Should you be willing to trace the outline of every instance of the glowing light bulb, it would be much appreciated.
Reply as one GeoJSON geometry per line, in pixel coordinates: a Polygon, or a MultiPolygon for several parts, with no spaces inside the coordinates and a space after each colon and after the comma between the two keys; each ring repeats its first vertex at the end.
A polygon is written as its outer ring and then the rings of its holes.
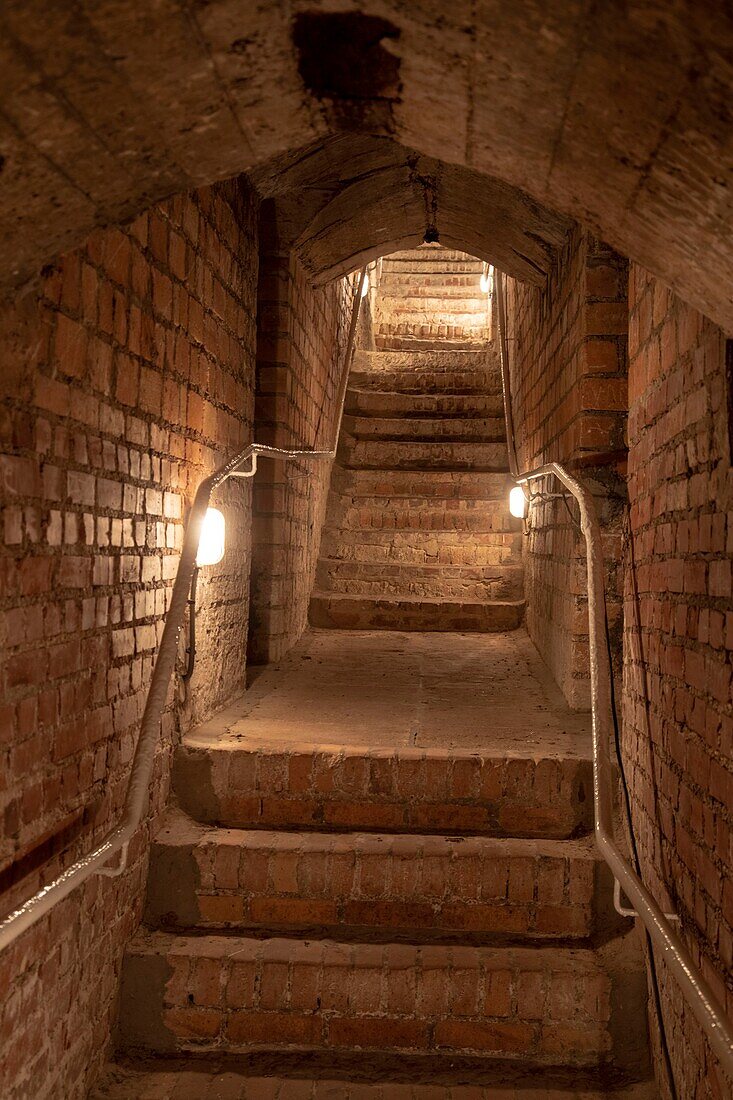
{"type": "Polygon", "coordinates": [[[509,499],[509,509],[512,516],[521,519],[525,517],[527,509],[527,502],[523,488],[517,485],[510,490],[509,499]]]}
{"type": "Polygon", "coordinates": [[[488,294],[490,297],[493,292],[494,274],[494,270],[493,266],[489,265],[482,274],[480,278],[480,287],[482,292],[488,294]]]}
{"type": "Polygon", "coordinates": [[[364,298],[367,294],[369,290],[370,286],[369,276],[368,272],[365,272],[361,290],[361,297],[364,298]]]}
{"type": "Polygon", "coordinates": [[[225,549],[225,518],[221,511],[215,508],[208,508],[202,523],[196,562],[198,567],[215,565],[222,560],[225,549]]]}

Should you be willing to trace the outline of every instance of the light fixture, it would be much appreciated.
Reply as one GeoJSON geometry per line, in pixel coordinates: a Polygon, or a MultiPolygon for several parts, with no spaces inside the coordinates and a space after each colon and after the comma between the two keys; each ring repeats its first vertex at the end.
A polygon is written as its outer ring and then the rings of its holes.
{"type": "Polygon", "coordinates": [[[202,521],[196,560],[191,581],[191,587],[188,601],[189,611],[189,635],[185,671],[181,674],[184,682],[189,682],[194,670],[196,653],[196,603],[198,572],[201,567],[217,565],[222,559],[225,551],[225,517],[217,508],[208,508],[202,521]]]}
{"type": "Polygon", "coordinates": [[[509,509],[512,516],[521,519],[525,518],[527,510],[527,501],[523,487],[516,484],[510,491],[509,498],[509,509]]]}
{"type": "Polygon", "coordinates": [[[225,549],[225,521],[223,513],[215,508],[207,508],[202,524],[196,560],[197,567],[217,565],[222,559],[225,549]]]}
{"type": "Polygon", "coordinates": [[[368,271],[365,271],[361,289],[361,298],[366,297],[370,287],[370,283],[368,271]]]}
{"type": "Polygon", "coordinates": [[[494,270],[493,265],[485,264],[480,279],[480,287],[482,292],[487,294],[490,298],[493,294],[494,276],[494,270]]]}

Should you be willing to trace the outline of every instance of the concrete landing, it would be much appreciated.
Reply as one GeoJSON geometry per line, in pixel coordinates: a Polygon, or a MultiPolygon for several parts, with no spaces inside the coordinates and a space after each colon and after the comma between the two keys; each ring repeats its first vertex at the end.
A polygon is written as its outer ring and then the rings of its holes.
{"type": "Polygon", "coordinates": [[[589,760],[591,756],[590,716],[571,712],[524,629],[491,635],[407,632],[310,630],[287,658],[261,675],[239,701],[185,737],[189,748],[244,747],[247,741],[259,746],[276,741],[397,749],[405,747],[531,758],[537,756],[589,760]]]}
{"type": "Polygon", "coordinates": [[[494,634],[311,630],[285,661],[262,675],[242,699],[184,738],[174,760],[174,785],[181,808],[200,822],[232,828],[343,830],[566,839],[580,836],[592,829],[592,786],[591,743],[588,716],[571,713],[523,630],[494,634]]]}

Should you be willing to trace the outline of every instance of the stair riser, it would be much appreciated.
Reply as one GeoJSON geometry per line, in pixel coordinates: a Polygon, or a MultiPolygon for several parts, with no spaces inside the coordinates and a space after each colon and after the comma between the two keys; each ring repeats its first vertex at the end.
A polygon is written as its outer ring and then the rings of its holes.
{"type": "Polygon", "coordinates": [[[383,370],[385,371],[361,372],[352,376],[351,383],[355,389],[380,396],[394,394],[412,397],[435,397],[442,400],[452,396],[467,398],[500,397],[500,383],[494,372],[474,370],[468,371],[403,371],[383,370]]]}
{"type": "Polygon", "coordinates": [[[518,759],[467,757],[423,753],[416,749],[401,749],[398,754],[380,750],[314,751],[312,747],[292,745],[255,752],[243,746],[234,751],[212,749],[208,752],[180,747],[174,759],[174,786],[182,808],[200,822],[235,828],[347,830],[484,835],[488,836],[566,838],[589,832],[592,826],[592,770],[590,760],[518,759]]]}
{"type": "Polygon", "coordinates": [[[473,422],[478,418],[503,418],[502,400],[499,395],[485,396],[481,394],[470,395],[389,393],[376,390],[352,391],[347,394],[346,409],[347,414],[357,416],[418,418],[423,417],[464,417],[473,422]]]}
{"type": "MultiPolygon", "coordinates": [[[[427,534],[422,540],[423,546],[411,546],[407,539],[399,539],[399,533],[395,533],[393,543],[386,534],[378,543],[364,542],[348,543],[343,540],[327,539],[323,542],[322,555],[332,559],[366,564],[427,565],[443,564],[456,566],[495,567],[506,565],[518,565],[521,561],[520,549],[510,545],[468,546],[450,545],[427,534]]],[[[477,539],[487,539],[489,536],[476,536],[477,539]]]]}
{"type": "Polygon", "coordinates": [[[443,601],[433,604],[412,599],[395,603],[390,601],[356,596],[352,599],[326,595],[316,592],[311,599],[309,610],[309,621],[312,626],[325,629],[350,630],[371,630],[429,632],[436,631],[479,633],[502,632],[517,629],[521,624],[524,614],[524,606],[499,602],[487,604],[443,601]]]}
{"type": "Polygon", "coordinates": [[[480,290],[480,277],[466,275],[441,277],[437,275],[421,276],[417,279],[390,274],[380,282],[379,308],[385,309],[384,303],[414,302],[419,306],[425,302],[429,302],[432,308],[439,309],[444,302],[471,303],[486,311],[489,302],[488,295],[480,290]]]}
{"type": "Polygon", "coordinates": [[[513,481],[507,473],[464,471],[435,471],[417,470],[408,472],[373,470],[351,470],[335,468],[332,480],[332,492],[353,498],[376,497],[414,501],[419,509],[422,500],[451,501],[451,509],[471,505],[491,507],[496,501],[501,501],[505,509],[513,481]]]}
{"type": "Polygon", "coordinates": [[[565,858],[560,854],[532,854],[531,845],[539,842],[513,843],[514,853],[479,840],[448,841],[442,838],[376,836],[339,837],[219,831],[194,843],[176,843],[163,833],[152,848],[145,921],[154,927],[209,929],[263,927],[271,931],[326,928],[330,937],[358,930],[361,935],[444,938],[456,933],[488,939],[505,937],[583,939],[595,932],[595,883],[600,867],[590,852],[565,858]]]}
{"type": "Polygon", "coordinates": [[[467,294],[448,298],[439,298],[432,295],[416,296],[401,294],[390,294],[382,297],[377,313],[377,323],[380,331],[401,321],[436,324],[440,322],[446,325],[486,326],[488,319],[487,300],[485,296],[473,296],[470,292],[471,288],[466,288],[467,294]]]}
{"type": "Polygon", "coordinates": [[[400,334],[390,335],[376,334],[375,339],[376,347],[381,350],[430,351],[448,346],[458,350],[467,350],[478,349],[486,339],[485,328],[473,330],[456,326],[454,330],[442,331],[443,325],[428,338],[428,334],[414,335],[410,334],[409,327],[400,325],[399,329],[405,330],[400,334]]]}
{"type": "Polygon", "coordinates": [[[381,549],[391,546],[397,550],[410,549],[435,555],[439,549],[465,551],[501,550],[514,553],[517,557],[521,557],[522,535],[519,530],[460,531],[448,529],[426,530],[405,528],[401,529],[373,529],[369,527],[349,528],[330,526],[324,531],[323,546],[332,545],[343,547],[373,547],[381,549]]]}
{"type": "Polygon", "coordinates": [[[345,595],[366,596],[375,600],[390,596],[408,599],[432,598],[467,603],[489,600],[522,600],[524,593],[522,568],[506,567],[506,575],[491,577],[480,580],[468,580],[461,577],[447,578],[444,570],[421,574],[420,569],[398,568],[392,577],[383,565],[374,570],[375,575],[364,575],[364,563],[321,561],[317,564],[316,589],[345,595]]]}
{"type": "Polygon", "coordinates": [[[451,534],[469,534],[479,539],[483,536],[509,535],[513,536],[519,533],[519,523],[500,502],[495,501],[471,508],[452,508],[448,505],[441,511],[435,511],[435,502],[424,499],[386,501],[375,498],[360,500],[356,506],[348,499],[332,497],[329,501],[329,518],[331,526],[326,530],[329,538],[337,531],[344,533],[382,531],[386,533],[401,532],[419,532],[426,536],[433,535],[441,539],[451,534]]]}
{"type": "Polygon", "coordinates": [[[344,1051],[365,1050],[422,1054],[434,1052],[514,1059],[521,1057],[541,1065],[595,1066],[610,1061],[613,1051],[611,1009],[615,982],[583,951],[574,958],[554,959],[547,951],[363,945],[228,938],[159,937],[147,950],[133,947],[126,957],[122,985],[122,1046],[166,1052],[216,1048],[221,1053],[256,1049],[344,1051]]]}
{"type": "Polygon", "coordinates": [[[409,371],[447,372],[452,374],[456,372],[465,371],[491,370],[500,372],[500,364],[498,349],[493,345],[462,352],[451,349],[434,349],[427,353],[384,352],[356,349],[353,366],[355,371],[379,372],[392,370],[409,371]]]}
{"type": "Polygon", "coordinates": [[[471,470],[476,469],[489,472],[506,472],[508,468],[508,452],[505,444],[418,443],[358,442],[344,446],[341,453],[346,466],[364,469],[418,469],[429,467],[434,469],[471,470]]]}
{"type": "Polygon", "coordinates": [[[343,424],[343,431],[354,439],[387,441],[402,440],[409,442],[464,442],[481,444],[495,442],[505,442],[505,427],[503,418],[471,419],[439,418],[386,418],[345,416],[343,424]]]}
{"type": "Polygon", "coordinates": [[[393,278],[407,278],[412,280],[432,275],[439,280],[439,285],[448,284],[452,279],[469,277],[478,283],[482,268],[475,261],[465,260],[448,260],[444,258],[437,260],[426,260],[422,257],[413,259],[383,261],[380,289],[393,278]]]}
{"type": "Polygon", "coordinates": [[[375,330],[378,335],[407,335],[413,337],[440,337],[449,339],[459,335],[484,341],[487,337],[487,326],[488,320],[486,310],[465,309],[456,303],[451,307],[433,311],[427,306],[416,304],[410,308],[390,308],[376,323],[375,330]]]}

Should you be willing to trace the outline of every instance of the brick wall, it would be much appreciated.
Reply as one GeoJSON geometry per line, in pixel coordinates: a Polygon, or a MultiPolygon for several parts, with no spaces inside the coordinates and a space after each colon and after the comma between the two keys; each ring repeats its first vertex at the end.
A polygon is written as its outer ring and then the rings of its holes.
{"type": "MultiPolygon", "coordinates": [[[[257,441],[280,447],[330,447],[339,377],[342,366],[351,300],[350,283],[345,279],[314,289],[294,253],[283,253],[277,243],[268,247],[271,226],[261,226],[261,257],[262,273],[258,311],[257,380],[255,431],[257,441]]],[[[263,458],[255,479],[251,616],[248,658],[257,664],[279,659],[305,629],[330,476],[331,462],[308,460],[287,463],[263,458]]]]}
{"type": "MultiPolygon", "coordinates": [[[[638,266],[630,271],[629,402],[629,500],[632,540],[626,542],[624,722],[623,740],[645,880],[660,900],[668,893],[694,957],[733,1017],[733,878],[731,874],[733,787],[730,651],[733,647],[733,612],[731,608],[731,497],[732,479],[725,371],[725,339],[721,330],[685,304],[638,266]]],[[[679,1097],[721,1098],[730,1094],[676,988],[660,970],[664,1009],[679,1097]]]]}
{"type": "MultiPolygon", "coordinates": [[[[176,567],[186,509],[201,478],[250,440],[252,428],[257,256],[255,199],[243,185],[229,184],[175,199],[138,218],[127,230],[100,231],[44,274],[40,295],[0,312],[2,406],[0,413],[3,546],[0,552],[0,643],[2,654],[0,721],[3,910],[9,911],[73,858],[90,848],[119,816],[149,676],[176,567]]],[[[148,827],[142,828],[131,847],[129,868],[119,879],[93,878],[0,956],[3,1098],[81,1097],[101,1062],[113,1017],[121,948],[138,920],[146,872],[148,827]]],[[[220,499],[227,512],[229,549],[221,565],[201,575],[198,669],[186,695],[178,682],[165,715],[152,795],[153,816],[167,800],[169,748],[180,727],[205,715],[243,686],[249,556],[246,516],[249,490],[245,482],[220,499]]]]}
{"type": "MultiPolygon", "coordinates": [[[[609,617],[619,637],[621,604],[614,562],[618,561],[621,506],[625,491],[622,476],[625,454],[627,286],[626,262],[606,246],[577,228],[570,236],[544,291],[508,279],[508,339],[515,426],[520,469],[529,469],[557,459],[584,478],[595,493],[605,536],[609,617]]],[[[525,543],[525,583],[528,630],[572,707],[583,708],[589,706],[585,548],[576,526],[577,506],[571,502],[570,513],[562,500],[535,499],[530,512],[525,543]]],[[[554,478],[533,487],[553,494],[560,490],[554,478]]]]}

